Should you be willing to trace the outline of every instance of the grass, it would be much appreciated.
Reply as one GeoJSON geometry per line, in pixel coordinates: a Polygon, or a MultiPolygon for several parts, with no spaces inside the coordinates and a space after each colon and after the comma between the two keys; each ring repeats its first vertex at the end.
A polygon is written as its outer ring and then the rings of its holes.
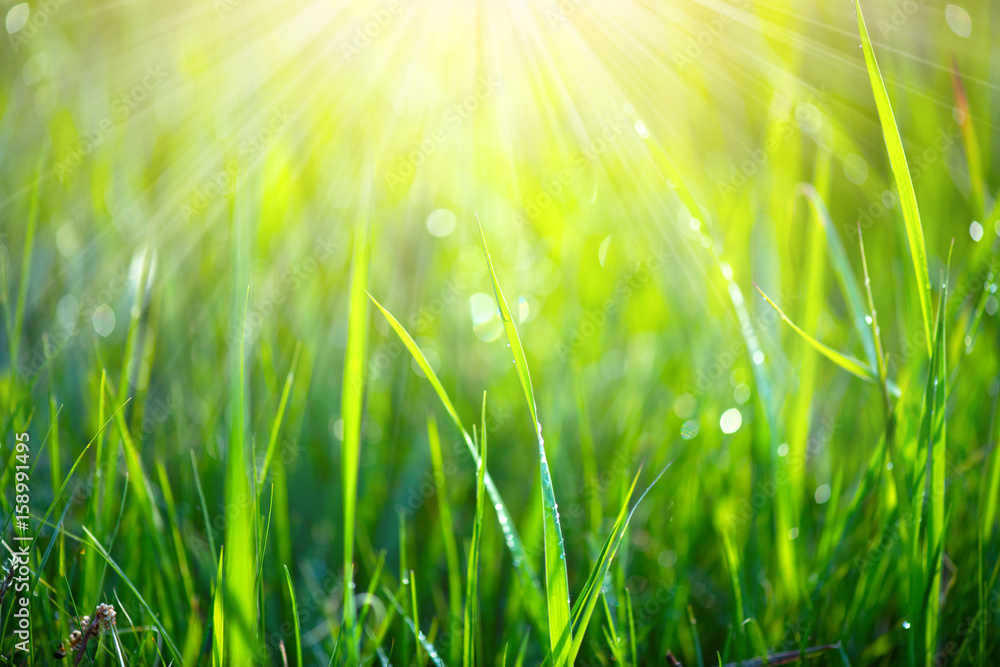
{"type": "Polygon", "coordinates": [[[203,5],[4,5],[8,52],[0,62],[0,400],[4,430],[0,446],[4,561],[29,536],[28,568],[0,575],[0,665],[63,665],[382,665],[471,667],[541,665],[991,665],[1000,661],[1000,357],[998,353],[999,189],[994,3],[731,3],[560,3],[551,7],[510,3],[264,3],[223,0],[203,5]],[[30,599],[29,652],[17,651],[22,595],[30,599]]]}

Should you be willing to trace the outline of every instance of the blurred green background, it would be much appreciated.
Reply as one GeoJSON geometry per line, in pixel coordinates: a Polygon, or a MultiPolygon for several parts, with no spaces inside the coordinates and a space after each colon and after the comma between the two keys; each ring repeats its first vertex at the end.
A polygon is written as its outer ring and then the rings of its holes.
{"type": "MultiPolygon", "coordinates": [[[[538,456],[480,244],[477,213],[527,353],[565,538],[571,594],[578,592],[641,462],[643,487],[671,460],[672,465],[638,510],[614,564],[579,661],[610,665],[615,635],[627,640],[626,589],[634,607],[635,663],[664,664],[667,649],[686,664],[714,664],[840,641],[818,664],[982,664],[998,661],[996,408],[999,392],[995,288],[998,82],[997,4],[975,0],[956,5],[907,0],[862,5],[903,141],[920,209],[935,311],[946,275],[947,467],[941,585],[939,630],[924,653],[907,653],[914,561],[880,440],[886,426],[881,388],[843,372],[788,328],[750,283],[758,285],[798,326],[836,350],[869,360],[808,193],[825,202],[854,280],[863,281],[857,230],[862,230],[889,376],[901,390],[898,446],[910,474],[923,469],[918,429],[929,364],[910,252],[851,2],[568,0],[558,2],[423,0],[267,3],[257,0],[170,3],[49,1],[2,5],[7,38],[0,64],[0,196],[4,316],[0,394],[5,409],[4,464],[9,467],[14,431],[28,430],[40,462],[32,477],[32,509],[41,519],[80,453],[118,406],[129,402],[81,460],[35,544],[34,663],[42,664],[98,602],[116,603],[125,664],[153,665],[167,632],[191,664],[210,664],[219,550],[234,522],[254,516],[258,563],[249,632],[267,664],[295,664],[285,564],[297,592],[305,664],[328,664],[343,617],[342,393],[352,250],[358,230],[370,225],[369,291],[413,335],[467,424],[478,422],[481,394],[487,390],[489,470],[509,507],[537,572],[542,572],[538,456]],[[250,514],[226,502],[226,464],[235,442],[261,471],[292,359],[296,367],[273,463],[250,514]],[[233,410],[240,346],[244,346],[246,436],[234,439],[233,410]],[[114,573],[85,541],[85,526],[123,569],[114,573]],[[702,210],[683,206],[671,162],[702,210]],[[123,425],[140,459],[127,466],[123,425]]],[[[384,548],[383,579],[433,642],[452,621],[444,533],[453,529],[463,566],[475,508],[476,468],[427,381],[380,313],[371,308],[366,350],[354,578],[364,590],[384,548]],[[439,422],[453,526],[443,526],[425,423],[430,412],[439,422]],[[402,568],[415,572],[416,610],[402,568]]],[[[482,665],[513,661],[524,638],[526,664],[541,664],[549,643],[530,616],[492,511],[486,510],[480,572],[482,665]]],[[[398,613],[381,637],[362,639],[370,660],[426,662],[398,613]]],[[[107,642],[83,660],[119,664],[107,642]]],[[[5,517],[12,506],[9,468],[3,477],[5,517]]],[[[380,588],[371,609],[394,607],[380,588]]]]}

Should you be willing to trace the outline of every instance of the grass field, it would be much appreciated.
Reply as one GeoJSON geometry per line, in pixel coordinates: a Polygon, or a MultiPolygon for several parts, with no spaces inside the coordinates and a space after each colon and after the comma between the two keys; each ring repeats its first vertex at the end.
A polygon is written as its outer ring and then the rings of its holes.
{"type": "Polygon", "coordinates": [[[4,576],[0,584],[0,665],[451,665],[845,665],[1000,665],[1000,358],[998,313],[1000,150],[1000,6],[996,2],[717,0],[358,0],[350,2],[5,0],[0,65],[0,466],[4,576]]]}

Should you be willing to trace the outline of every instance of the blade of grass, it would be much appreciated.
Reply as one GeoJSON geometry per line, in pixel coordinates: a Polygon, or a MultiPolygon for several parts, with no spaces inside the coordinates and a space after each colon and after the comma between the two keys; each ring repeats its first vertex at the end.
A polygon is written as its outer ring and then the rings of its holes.
{"type": "MultiPolygon", "coordinates": [[[[518,574],[527,603],[529,614],[534,622],[540,626],[542,603],[539,591],[540,585],[527,557],[519,535],[505,503],[488,472],[485,477],[485,486],[496,514],[505,543],[512,555],[513,563],[518,574]]],[[[438,397],[452,421],[460,432],[477,467],[479,463],[479,454],[471,436],[463,425],[453,404],[427,360],[413,339],[397,320],[377,301],[369,295],[372,301],[384,316],[412,356],[434,389],[438,397]]]]}
{"type": "Polygon", "coordinates": [[[279,402],[277,413],[274,419],[265,456],[265,460],[260,475],[261,489],[263,489],[277,446],[278,438],[283,423],[289,397],[292,387],[301,347],[301,343],[297,343],[295,349],[292,362],[282,392],[279,402]]]}
{"type": "Polygon", "coordinates": [[[554,490],[544,445],[541,426],[538,421],[536,403],[526,357],[492,263],[481,223],[479,226],[486,263],[490,273],[500,315],[519,379],[529,410],[538,445],[543,515],[543,525],[546,590],[549,638],[554,657],[554,667],[561,667],[567,663],[572,642],[571,609],[564,544],[554,490]],[[561,639],[564,633],[568,634],[566,643],[561,639]]]}
{"type": "Polygon", "coordinates": [[[224,577],[224,546],[220,551],[215,586],[215,592],[213,606],[213,630],[212,653],[212,667],[224,667],[225,629],[226,623],[225,612],[224,577]]]}
{"type": "Polygon", "coordinates": [[[594,609],[601,594],[602,586],[620,544],[637,507],[664,474],[669,467],[669,462],[638,499],[632,509],[628,510],[628,503],[634,491],[641,469],[636,475],[626,494],[625,499],[614,525],[597,558],[581,592],[573,606],[572,612],[573,632],[572,642],[569,641],[569,633],[565,633],[560,642],[571,643],[568,664],[575,664],[594,609]]]}
{"type": "Polygon", "coordinates": [[[478,619],[478,579],[483,518],[485,499],[485,476],[487,457],[486,410],[486,395],[484,391],[482,410],[482,420],[483,428],[481,436],[479,461],[477,470],[476,507],[472,537],[469,549],[467,569],[465,612],[463,622],[463,667],[475,667],[477,642],[476,635],[478,619]]]}
{"type": "MultiPolygon", "coordinates": [[[[927,446],[927,485],[930,508],[928,514],[926,539],[927,563],[925,576],[928,580],[929,591],[926,607],[926,642],[927,662],[933,662],[937,647],[940,610],[940,600],[942,557],[944,550],[945,523],[946,467],[946,425],[945,412],[947,401],[947,385],[945,315],[948,288],[947,268],[942,286],[939,307],[936,320],[932,374],[934,379],[928,399],[928,428],[925,435],[927,446]]],[[[948,267],[950,268],[951,255],[949,251],[948,267]]]]}
{"type": "Polygon", "coordinates": [[[867,69],[873,92],[892,171],[897,187],[907,236],[914,267],[915,278],[929,358],[932,354],[932,347],[930,284],[923,233],[913,184],[894,114],[868,33],[859,0],[855,0],[859,31],[867,69]]]}
{"type": "Polygon", "coordinates": [[[369,272],[370,256],[369,238],[371,219],[371,189],[370,164],[366,155],[364,181],[364,209],[355,225],[348,302],[348,328],[342,385],[341,416],[343,423],[343,437],[341,453],[344,535],[343,570],[344,579],[343,596],[344,619],[348,658],[356,661],[358,654],[358,636],[354,629],[353,580],[357,491],[364,395],[366,353],[368,330],[368,304],[365,298],[369,272]]]}
{"type": "Polygon", "coordinates": [[[292,606],[292,612],[294,624],[296,655],[296,667],[303,667],[301,640],[301,632],[297,605],[293,583],[287,565],[283,565],[292,606]]]}
{"type": "Polygon", "coordinates": [[[755,284],[754,286],[763,297],[778,313],[781,318],[797,333],[807,342],[822,354],[839,366],[856,376],[868,382],[877,383],[877,379],[869,368],[856,358],[838,352],[818,341],[800,328],[755,284]]]}
{"type": "Polygon", "coordinates": [[[247,476],[245,424],[246,411],[245,394],[245,343],[246,319],[249,306],[249,289],[248,285],[243,309],[241,342],[233,360],[234,372],[232,378],[230,439],[226,454],[226,471],[225,494],[227,511],[225,576],[222,590],[226,592],[226,644],[231,664],[251,664],[253,660],[253,641],[251,629],[256,618],[254,596],[254,566],[256,558],[253,552],[255,519],[256,511],[247,476]]]}
{"type": "MultiPolygon", "coordinates": [[[[456,623],[462,615],[462,599],[460,567],[451,509],[447,494],[439,434],[436,420],[432,414],[428,412],[427,419],[428,437],[437,497],[438,501],[439,519],[447,564],[450,623],[456,623]]],[[[450,660],[453,664],[458,663],[461,653],[458,641],[452,641],[449,646],[450,660]]]]}
{"type": "Polygon", "coordinates": [[[873,340],[872,331],[866,319],[866,311],[861,291],[855,279],[849,259],[825,204],[818,192],[810,184],[800,184],[797,191],[807,199],[818,225],[824,230],[827,251],[833,271],[845,300],[853,324],[864,349],[866,359],[870,368],[875,368],[877,363],[877,343],[873,340]]]}
{"type": "Polygon", "coordinates": [[[149,615],[152,622],[155,625],[173,657],[179,661],[182,657],[172,639],[160,622],[159,617],[145,600],[136,587],[119,566],[104,549],[99,540],[90,532],[86,526],[81,526],[83,530],[91,540],[92,545],[134,594],[136,598],[149,615]]]}

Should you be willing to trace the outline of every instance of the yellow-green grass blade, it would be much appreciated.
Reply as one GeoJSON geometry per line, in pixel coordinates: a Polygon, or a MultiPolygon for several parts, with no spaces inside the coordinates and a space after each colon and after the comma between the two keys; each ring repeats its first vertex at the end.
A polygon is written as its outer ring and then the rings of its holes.
{"type": "Polygon", "coordinates": [[[484,253],[492,281],[498,307],[518,376],[529,410],[538,445],[542,501],[546,594],[548,617],[549,639],[554,657],[554,667],[565,665],[569,659],[569,648],[572,641],[572,632],[567,569],[564,546],[555,495],[537,412],[530,374],[522,345],[493,266],[483,230],[479,225],[484,253]],[[568,642],[562,642],[563,633],[568,633],[568,642]]]}
{"type": "Polygon", "coordinates": [[[892,171],[896,182],[915,274],[915,278],[927,346],[928,358],[932,352],[930,284],[928,273],[926,251],[916,197],[907,161],[893,111],[868,33],[859,0],[855,0],[858,24],[866,65],[873,92],[892,171]]]}
{"type": "Polygon", "coordinates": [[[858,238],[865,286],[867,294],[871,336],[874,342],[876,356],[874,365],[878,372],[878,379],[883,388],[883,392],[885,400],[887,419],[891,410],[886,361],[881,344],[880,328],[878,322],[867,262],[863,239],[859,223],[858,238]]]}
{"type": "Polygon", "coordinates": [[[797,326],[760,288],[754,285],[763,297],[779,314],[784,321],[807,342],[818,351],[843,369],[864,380],[873,383],[877,383],[877,379],[870,369],[865,366],[861,361],[853,357],[838,352],[818,341],[797,326]]]}
{"type": "Polygon", "coordinates": [[[800,184],[799,191],[807,200],[817,223],[824,230],[827,252],[831,265],[847,306],[851,320],[861,342],[865,353],[865,358],[870,368],[875,368],[877,363],[876,346],[866,316],[866,311],[861,291],[854,276],[850,262],[825,203],[815,188],[808,184],[800,184]]]}
{"type": "MultiPolygon", "coordinates": [[[[432,414],[428,412],[427,420],[428,439],[432,462],[442,536],[446,559],[448,575],[448,587],[450,623],[457,623],[462,613],[462,601],[461,578],[457,546],[451,509],[447,494],[445,474],[439,434],[436,420],[432,414]]],[[[451,641],[449,648],[450,663],[457,664],[461,655],[461,648],[457,641],[451,641]]]]}
{"type": "Polygon", "coordinates": [[[348,656],[355,660],[357,655],[357,638],[354,630],[353,581],[355,531],[358,472],[360,457],[368,325],[368,302],[365,298],[370,264],[370,249],[368,238],[370,231],[370,211],[366,210],[355,226],[351,273],[348,297],[348,331],[342,384],[341,415],[343,422],[343,438],[341,453],[344,535],[343,569],[344,578],[343,599],[344,619],[348,656]]]}
{"type": "Polygon", "coordinates": [[[283,424],[289,398],[293,384],[301,347],[301,343],[297,343],[295,349],[291,366],[287,375],[279,402],[277,413],[273,422],[266,451],[264,464],[261,470],[260,479],[261,484],[258,495],[263,488],[277,448],[278,438],[283,424]]]}
{"type": "Polygon", "coordinates": [[[472,537],[467,566],[467,582],[465,608],[463,623],[463,667],[475,667],[477,642],[476,633],[478,621],[478,578],[485,498],[485,474],[487,462],[486,407],[486,395],[484,391],[482,411],[482,430],[480,444],[480,455],[477,472],[476,505],[472,537]]]}
{"type": "MultiPolygon", "coordinates": [[[[235,360],[231,398],[232,403],[229,446],[227,450],[225,496],[229,514],[225,534],[226,557],[224,565],[225,573],[223,590],[226,597],[225,618],[226,645],[231,664],[252,664],[254,652],[251,629],[256,617],[255,602],[254,567],[256,560],[254,552],[254,531],[256,510],[247,477],[245,423],[246,414],[245,395],[245,336],[243,334],[235,360]]],[[[242,320],[244,333],[249,300],[248,286],[242,320]]]]}
{"type": "Polygon", "coordinates": [[[585,583],[572,609],[573,638],[567,633],[559,640],[570,645],[569,664],[574,664],[584,639],[586,631],[602,590],[602,586],[633,515],[637,507],[670,466],[669,462],[639,498],[630,511],[628,504],[634,492],[641,470],[636,475],[624,495],[624,501],[610,533],[597,557],[585,583]]]}
{"type": "Polygon", "coordinates": [[[283,565],[291,603],[294,626],[296,657],[296,666],[301,667],[304,665],[302,657],[301,632],[296,598],[292,581],[287,565],[283,565]]]}
{"type": "Polygon", "coordinates": [[[224,545],[220,550],[215,586],[215,592],[213,606],[213,630],[212,653],[212,667],[224,667],[225,625],[224,565],[224,545]]]}
{"type": "MultiPolygon", "coordinates": [[[[519,576],[532,620],[538,624],[541,616],[542,602],[539,591],[540,585],[527,557],[522,543],[511,516],[503,499],[488,472],[486,472],[484,483],[497,517],[505,543],[512,555],[514,565],[519,576]]],[[[449,416],[462,435],[475,464],[479,465],[479,454],[471,436],[463,425],[453,404],[426,358],[413,339],[405,329],[379,302],[369,295],[372,301],[389,323],[420,368],[431,385],[449,416]]]]}
{"type": "Polygon", "coordinates": [[[947,400],[947,385],[945,315],[945,306],[947,299],[947,277],[942,287],[939,307],[936,320],[931,376],[934,382],[928,385],[928,394],[925,398],[926,422],[926,431],[922,428],[927,448],[927,484],[929,503],[926,531],[926,550],[927,560],[925,574],[929,593],[926,597],[925,636],[928,663],[933,662],[937,647],[940,607],[940,597],[942,556],[944,551],[946,482],[946,430],[945,411],[947,400]]]}

